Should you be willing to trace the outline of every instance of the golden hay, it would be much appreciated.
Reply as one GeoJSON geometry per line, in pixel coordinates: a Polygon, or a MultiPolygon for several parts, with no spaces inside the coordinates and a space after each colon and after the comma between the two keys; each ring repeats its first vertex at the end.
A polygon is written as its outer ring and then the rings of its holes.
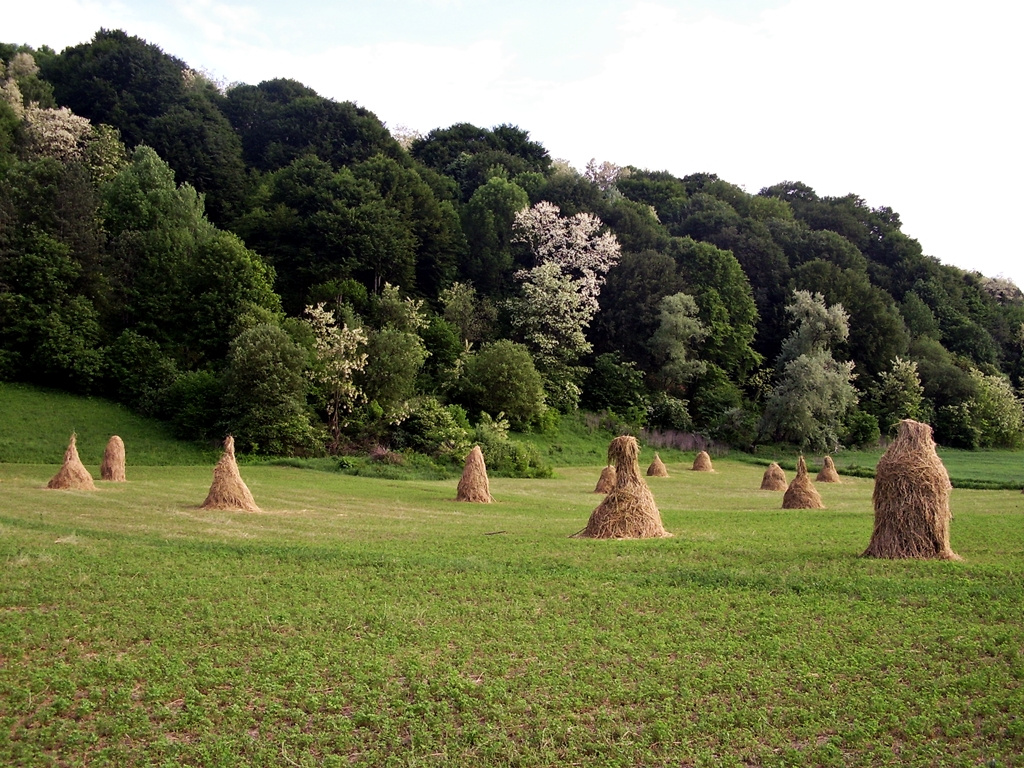
{"type": "Polygon", "coordinates": [[[772,462],[766,470],[763,476],[760,488],[761,490],[776,491],[785,491],[788,486],[785,473],[778,463],[772,462]]]}
{"type": "Polygon", "coordinates": [[[593,493],[598,493],[607,494],[614,488],[616,477],[616,471],[613,465],[608,465],[603,468],[598,482],[593,493]]]}
{"type": "Polygon", "coordinates": [[[800,456],[798,463],[797,474],[785,492],[782,509],[824,509],[820,495],[809,478],[804,457],[800,456]]]}
{"type": "Polygon", "coordinates": [[[660,457],[658,453],[656,453],[654,459],[647,470],[647,476],[652,477],[668,477],[668,472],[666,467],[660,457]]]}
{"type": "Polygon", "coordinates": [[[896,436],[877,465],[873,495],[875,515],[872,537],[864,556],[895,559],[920,558],[956,560],[962,559],[949,546],[949,527],[952,517],[949,502],[952,487],[946,469],[936,452],[931,427],[927,424],[908,419],[900,421],[896,436]]]}
{"type": "Polygon", "coordinates": [[[700,451],[696,456],[691,469],[693,471],[714,472],[711,459],[709,455],[706,451],[700,451]]]}
{"type": "Polygon", "coordinates": [[[233,437],[229,435],[224,442],[224,451],[213,472],[213,481],[208,496],[200,508],[212,510],[234,510],[252,512],[260,511],[254,500],[252,495],[240,475],[235,456],[233,437]]]}
{"type": "Polygon", "coordinates": [[[615,485],[605,498],[592,513],[585,528],[572,536],[578,538],[622,539],[633,538],[667,537],[672,535],[664,529],[656,503],[645,481],[641,475],[638,462],[639,445],[633,436],[621,436],[611,441],[608,453],[608,460],[616,469],[615,485]]]}
{"type": "Polygon", "coordinates": [[[831,456],[825,456],[822,468],[816,477],[816,482],[833,483],[840,483],[841,481],[833,460],[831,456]]]}
{"type": "Polygon", "coordinates": [[[493,502],[489,489],[489,483],[484,458],[480,446],[476,444],[467,456],[462,475],[458,484],[456,501],[467,502],[489,503],[493,502]]]}
{"type": "Polygon", "coordinates": [[[119,436],[114,435],[109,440],[104,452],[104,456],[100,471],[102,480],[114,482],[126,482],[126,470],[125,449],[123,441],[119,436]]]}
{"type": "Polygon", "coordinates": [[[47,489],[96,490],[91,474],[86,470],[79,457],[76,444],[76,434],[72,433],[66,450],[61,468],[48,482],[47,489]]]}

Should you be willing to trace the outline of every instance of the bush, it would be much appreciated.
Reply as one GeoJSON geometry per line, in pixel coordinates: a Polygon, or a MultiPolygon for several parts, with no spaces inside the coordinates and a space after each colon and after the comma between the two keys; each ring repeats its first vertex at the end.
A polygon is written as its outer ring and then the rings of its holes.
{"type": "Polygon", "coordinates": [[[484,455],[489,474],[508,477],[549,477],[553,474],[551,467],[545,463],[539,452],[534,446],[514,441],[508,437],[509,422],[500,415],[496,420],[484,412],[473,434],[474,442],[479,444],[484,455]]]}
{"type": "Polygon", "coordinates": [[[468,430],[469,426],[464,410],[458,406],[444,406],[436,398],[428,396],[416,399],[412,404],[409,416],[399,425],[392,430],[391,441],[394,447],[400,450],[408,448],[421,453],[452,461],[461,461],[470,446],[468,430]]]}
{"type": "Polygon", "coordinates": [[[220,439],[224,430],[220,417],[220,405],[223,395],[223,388],[221,382],[211,371],[189,371],[181,375],[162,393],[160,413],[170,423],[175,436],[188,440],[220,439]]]}
{"type": "Polygon", "coordinates": [[[480,351],[468,357],[460,387],[461,397],[471,412],[503,413],[514,428],[524,430],[539,419],[545,409],[545,398],[542,380],[526,347],[508,340],[501,340],[482,347],[480,351]]]}
{"type": "Polygon", "coordinates": [[[693,430],[693,422],[689,413],[687,401],[673,397],[661,391],[652,397],[648,412],[647,420],[648,426],[660,429],[688,432],[693,430]]]}
{"type": "Polygon", "coordinates": [[[853,409],[848,414],[844,424],[842,439],[843,444],[850,447],[858,447],[876,444],[881,436],[878,418],[870,413],[857,409],[853,409]]]}

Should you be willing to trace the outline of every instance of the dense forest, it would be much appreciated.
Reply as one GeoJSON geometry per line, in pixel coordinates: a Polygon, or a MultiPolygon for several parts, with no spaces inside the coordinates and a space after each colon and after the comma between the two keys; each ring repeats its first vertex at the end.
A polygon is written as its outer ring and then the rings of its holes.
{"type": "Polygon", "coordinates": [[[460,458],[471,440],[500,442],[507,429],[544,430],[578,410],[600,414],[618,429],[688,430],[743,449],[775,441],[820,451],[873,442],[906,416],[932,422],[939,443],[961,447],[1021,447],[1024,435],[1021,399],[1024,298],[1014,284],[947,266],[924,254],[891,208],[871,208],[858,196],[821,197],[807,184],[786,180],[752,195],[710,172],[685,176],[593,160],[582,173],[555,159],[521,127],[457,124],[422,135],[393,134],[366,108],[325,98],[300,83],[284,79],[223,87],[159,48],[124,32],[100,30],[90,42],[59,52],[0,43],[0,378],[108,397],[169,422],[182,437],[210,440],[232,432],[243,451],[307,455],[370,449],[460,458]]]}

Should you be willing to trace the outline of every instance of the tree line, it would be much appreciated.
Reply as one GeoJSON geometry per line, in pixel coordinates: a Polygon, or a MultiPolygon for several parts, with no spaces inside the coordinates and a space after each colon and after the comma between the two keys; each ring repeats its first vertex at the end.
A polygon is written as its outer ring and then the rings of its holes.
{"type": "Polygon", "coordinates": [[[804,183],[786,181],[751,194],[709,172],[684,176],[594,160],[581,172],[555,159],[521,127],[457,124],[421,135],[389,130],[366,108],[325,98],[292,79],[223,87],[159,48],[122,31],[100,30],[90,42],[61,51],[0,43],[0,377],[106,396],[168,421],[182,436],[203,440],[231,431],[242,450],[278,454],[340,453],[367,444],[454,459],[473,441],[488,441],[523,473],[534,463],[505,439],[509,429],[545,429],[579,408],[604,414],[618,427],[692,430],[743,448],[777,440],[820,451],[873,442],[906,416],[930,421],[941,444],[965,447],[1019,447],[1024,439],[1021,399],[1024,298],[1012,283],[960,270],[925,255],[891,208],[871,208],[858,196],[822,197],[804,183]]]}

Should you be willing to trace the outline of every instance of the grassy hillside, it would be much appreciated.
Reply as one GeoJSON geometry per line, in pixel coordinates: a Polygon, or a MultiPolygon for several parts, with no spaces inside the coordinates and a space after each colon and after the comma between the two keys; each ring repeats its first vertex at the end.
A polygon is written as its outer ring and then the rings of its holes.
{"type": "Polygon", "coordinates": [[[740,766],[1019,765],[1024,739],[1024,496],[1010,491],[954,490],[952,544],[964,562],[896,562],[859,559],[871,533],[870,479],[820,487],[827,510],[781,511],[781,494],[757,491],[762,468],[722,458],[711,475],[669,461],[670,477],[649,481],[672,539],[604,542],[572,539],[596,504],[596,467],[561,468],[548,480],[491,479],[494,505],[455,504],[455,481],[388,481],[270,466],[241,468],[263,514],[207,513],[197,509],[210,484],[208,467],[139,467],[129,482],[87,493],[43,490],[48,467],[0,464],[0,764],[461,766],[642,765],[740,766]]]}

